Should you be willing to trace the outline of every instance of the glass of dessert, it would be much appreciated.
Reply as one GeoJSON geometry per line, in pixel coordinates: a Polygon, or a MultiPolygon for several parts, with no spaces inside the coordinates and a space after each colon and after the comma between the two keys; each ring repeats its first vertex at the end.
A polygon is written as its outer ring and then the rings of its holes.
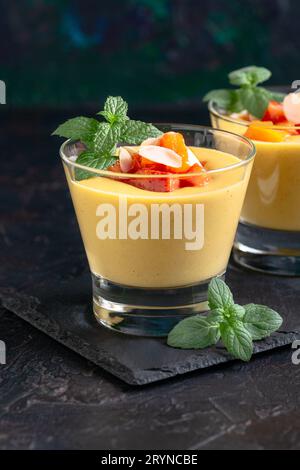
{"type": "Polygon", "coordinates": [[[207,311],[207,290],[209,282],[215,276],[224,276],[236,230],[250,174],[255,151],[254,145],[246,138],[226,132],[198,126],[165,124],[156,127],[126,118],[121,124],[117,117],[109,116],[107,102],[102,114],[107,120],[110,127],[119,122],[121,129],[115,132],[115,136],[107,137],[108,127],[99,140],[91,126],[81,139],[78,130],[70,133],[71,120],[59,127],[54,133],[69,138],[62,146],[60,152],[92,275],[93,291],[93,308],[96,319],[103,325],[117,331],[138,335],[165,336],[177,322],[190,315],[207,311]],[[99,156],[95,155],[95,142],[101,142],[103,138],[110,139],[111,150],[99,156]]]}
{"type": "Polygon", "coordinates": [[[234,259],[242,265],[256,270],[279,275],[300,275],[300,108],[300,94],[296,92],[290,93],[276,93],[257,85],[272,74],[264,68],[248,67],[228,74],[230,83],[241,87],[237,89],[216,90],[208,94],[205,99],[209,100],[209,110],[212,125],[216,128],[246,136],[254,142],[256,147],[256,156],[243,207],[233,251],[234,259]]]}

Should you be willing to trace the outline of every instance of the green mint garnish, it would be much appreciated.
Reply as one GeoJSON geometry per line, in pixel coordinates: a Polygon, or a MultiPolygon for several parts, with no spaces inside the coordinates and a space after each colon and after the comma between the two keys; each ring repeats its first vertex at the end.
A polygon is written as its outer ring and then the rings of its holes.
{"type": "MultiPolygon", "coordinates": [[[[103,156],[99,157],[96,157],[94,152],[87,150],[82,152],[78,158],[77,158],[76,162],[84,166],[87,166],[91,168],[102,169],[109,167],[116,162],[117,158],[113,156],[108,156],[104,158],[103,156]]],[[[89,177],[94,176],[87,170],[76,168],[75,171],[76,180],[81,180],[91,178],[89,177]]]]}
{"type": "Polygon", "coordinates": [[[162,132],[157,129],[156,127],[151,124],[133,120],[128,120],[123,124],[122,129],[121,141],[125,143],[129,143],[134,145],[138,145],[142,141],[150,137],[158,137],[162,135],[162,132]]]}
{"type": "Polygon", "coordinates": [[[245,109],[251,114],[260,120],[262,118],[268,106],[270,100],[282,101],[285,95],[281,93],[272,92],[258,85],[268,80],[271,76],[271,72],[267,68],[252,66],[242,68],[229,73],[228,78],[231,85],[239,87],[238,89],[225,89],[213,90],[206,94],[203,99],[205,101],[212,101],[218,105],[221,108],[230,113],[239,112],[245,109]]]}
{"type": "Polygon", "coordinates": [[[261,67],[252,66],[248,66],[231,72],[228,76],[230,84],[238,86],[255,86],[266,81],[271,77],[271,73],[268,69],[261,67]]]}
{"type": "Polygon", "coordinates": [[[183,320],[175,326],[168,336],[168,345],[171,346],[184,349],[203,349],[217,343],[220,338],[220,332],[219,323],[212,318],[198,315],[183,320]]]}
{"type": "MultiPolygon", "coordinates": [[[[92,168],[99,169],[105,169],[111,166],[117,161],[116,150],[118,143],[126,143],[130,145],[138,145],[147,138],[160,136],[163,133],[151,124],[138,121],[132,120],[127,116],[128,106],[126,102],[120,97],[115,97],[109,96],[104,105],[104,109],[97,114],[103,117],[106,120],[101,122],[93,118],[81,117],[77,117],[69,120],[62,124],[54,131],[52,135],[58,135],[62,137],[79,140],[85,144],[86,150],[78,156],[76,163],[92,168]]],[[[86,179],[94,175],[86,170],[76,169],[76,180],[86,179]]]]}
{"type": "Polygon", "coordinates": [[[242,321],[232,320],[233,321],[221,322],[220,327],[221,338],[224,345],[227,350],[233,357],[246,361],[250,361],[253,351],[253,343],[251,335],[248,331],[244,326],[242,321]]]}
{"type": "Polygon", "coordinates": [[[76,140],[80,140],[88,146],[89,142],[91,142],[96,132],[97,132],[99,123],[96,119],[84,117],[81,116],[68,120],[59,126],[51,135],[57,135],[63,137],[70,138],[76,140]]]}
{"type": "Polygon", "coordinates": [[[212,280],[209,285],[208,294],[208,300],[209,306],[211,310],[218,309],[223,312],[228,310],[233,304],[234,306],[233,296],[228,286],[223,282],[215,282],[215,280],[212,280]]]}
{"type": "Polygon", "coordinates": [[[104,110],[97,113],[99,115],[103,115],[110,124],[114,124],[116,122],[123,122],[129,119],[127,116],[128,108],[128,104],[120,97],[113,97],[109,96],[106,101],[104,106],[104,110]]]}
{"type": "Polygon", "coordinates": [[[253,341],[260,340],[269,336],[280,328],[283,321],[281,317],[277,312],[266,306],[253,304],[242,306],[235,303],[231,292],[228,286],[220,278],[215,278],[209,283],[208,294],[208,303],[211,310],[206,316],[202,315],[193,316],[183,320],[174,327],[169,334],[167,342],[169,346],[185,349],[202,349],[216,344],[220,339],[227,350],[233,357],[246,361],[250,361],[253,351],[253,341]]]}
{"type": "Polygon", "coordinates": [[[271,335],[271,333],[279,329],[282,323],[282,319],[280,315],[275,311],[265,306],[253,304],[249,304],[244,306],[245,310],[245,316],[243,317],[243,321],[245,326],[251,335],[253,340],[260,340],[266,337],[271,335]]]}

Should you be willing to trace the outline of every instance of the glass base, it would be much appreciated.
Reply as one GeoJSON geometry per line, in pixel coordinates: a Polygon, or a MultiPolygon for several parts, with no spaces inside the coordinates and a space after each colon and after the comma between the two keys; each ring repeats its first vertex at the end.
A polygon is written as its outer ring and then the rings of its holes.
{"type": "MultiPolygon", "coordinates": [[[[180,321],[192,315],[207,312],[208,308],[207,299],[207,292],[210,279],[201,283],[188,286],[174,288],[154,289],[147,289],[124,286],[113,283],[92,273],[93,289],[93,308],[96,319],[101,325],[116,331],[132,335],[161,337],[166,336],[173,327],[180,321]]],[[[224,278],[223,272],[219,277],[224,278]]]]}
{"type": "Polygon", "coordinates": [[[239,225],[234,245],[233,253],[233,257],[236,262],[243,266],[254,270],[276,275],[291,276],[300,276],[300,232],[275,230],[259,227],[242,222],[239,225]]]}

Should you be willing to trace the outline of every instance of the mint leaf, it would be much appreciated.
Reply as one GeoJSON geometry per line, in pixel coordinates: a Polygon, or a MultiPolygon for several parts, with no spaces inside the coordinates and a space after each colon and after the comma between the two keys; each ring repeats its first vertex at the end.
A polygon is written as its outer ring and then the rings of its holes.
{"type": "Polygon", "coordinates": [[[220,325],[221,338],[228,352],[234,357],[242,360],[243,361],[250,361],[253,351],[253,344],[251,335],[246,328],[243,323],[239,321],[233,322],[225,322],[220,325]]]}
{"type": "MultiPolygon", "coordinates": [[[[113,156],[109,156],[103,157],[96,154],[92,151],[83,151],[79,156],[76,161],[76,163],[85,166],[96,169],[105,169],[109,167],[115,163],[118,157],[113,156]]],[[[80,180],[87,179],[95,176],[95,173],[83,169],[75,168],[75,179],[80,180]]]]}
{"type": "Polygon", "coordinates": [[[208,288],[208,303],[211,310],[217,309],[219,308],[224,310],[233,305],[234,303],[232,294],[228,286],[219,278],[215,278],[210,281],[208,288]]]}
{"type": "Polygon", "coordinates": [[[106,101],[104,105],[104,110],[96,114],[104,116],[107,121],[112,124],[119,122],[123,122],[128,119],[127,115],[128,107],[127,103],[119,96],[115,97],[109,96],[106,101]]]}
{"type": "Polygon", "coordinates": [[[284,99],[286,95],[286,94],[278,92],[274,92],[269,90],[267,90],[269,94],[270,99],[273,100],[277,101],[278,102],[282,102],[284,99]]]}
{"type": "Polygon", "coordinates": [[[243,107],[240,101],[238,91],[239,90],[220,89],[218,90],[213,90],[209,92],[204,96],[203,101],[213,101],[219,107],[228,111],[233,112],[238,112],[242,111],[243,107]]]}
{"type": "Polygon", "coordinates": [[[245,314],[245,309],[244,307],[237,304],[233,304],[226,309],[225,316],[234,320],[241,320],[244,318],[245,314]]]}
{"type": "Polygon", "coordinates": [[[228,76],[230,84],[238,86],[248,85],[254,87],[258,84],[263,82],[267,80],[271,77],[271,72],[267,69],[263,67],[249,66],[231,72],[228,76]]]}
{"type": "Polygon", "coordinates": [[[228,76],[230,84],[240,87],[237,89],[226,89],[214,90],[206,94],[203,99],[206,101],[211,100],[228,113],[239,112],[245,109],[254,116],[259,119],[263,118],[264,113],[268,106],[270,100],[282,101],[285,95],[281,93],[273,92],[261,87],[256,86],[271,77],[271,72],[267,69],[263,67],[249,66],[231,72],[228,76]]]}
{"type": "Polygon", "coordinates": [[[268,106],[270,100],[270,96],[268,91],[263,88],[257,87],[246,87],[239,90],[239,94],[240,100],[244,108],[248,110],[251,114],[258,118],[262,118],[268,106]]]}
{"type": "Polygon", "coordinates": [[[102,122],[98,124],[98,129],[94,136],[93,143],[95,152],[99,154],[105,155],[113,153],[115,150],[116,143],[120,140],[121,132],[121,127],[118,125],[112,125],[106,122],[102,122]]]}
{"type": "Polygon", "coordinates": [[[178,323],[171,331],[168,336],[167,343],[170,346],[185,349],[201,349],[217,343],[220,337],[219,326],[212,322],[207,318],[200,315],[187,318],[178,323]]]}
{"type": "Polygon", "coordinates": [[[223,89],[216,89],[218,90],[213,90],[209,92],[203,97],[203,101],[212,101],[218,105],[220,107],[225,109],[229,108],[233,100],[233,95],[235,92],[235,90],[223,89]]]}
{"type": "Polygon", "coordinates": [[[119,96],[115,97],[109,96],[106,101],[104,105],[104,111],[105,111],[119,117],[126,117],[128,110],[128,105],[126,101],[123,98],[119,96]]]}
{"type": "MultiPolygon", "coordinates": [[[[119,96],[115,97],[109,96],[104,105],[104,109],[98,113],[106,119],[106,122],[100,122],[93,118],[77,117],[69,120],[59,126],[52,134],[81,141],[88,148],[77,158],[77,163],[92,168],[105,169],[112,165],[117,159],[115,155],[118,142],[125,142],[132,145],[136,145],[150,137],[157,137],[163,134],[155,126],[139,121],[130,120],[127,115],[128,107],[127,103],[119,96]]],[[[77,168],[75,171],[75,177],[79,180],[91,177],[93,174],[87,170],[82,170],[77,168]]]]}
{"type": "Polygon", "coordinates": [[[228,352],[234,357],[245,361],[249,361],[253,352],[253,340],[258,340],[266,337],[281,327],[282,321],[281,316],[273,310],[265,306],[253,304],[242,306],[234,303],[232,293],[226,284],[219,278],[214,278],[210,283],[208,289],[208,299],[211,310],[207,316],[199,315],[192,317],[186,319],[177,324],[169,334],[167,344],[174,347],[190,349],[204,348],[217,343],[221,337],[223,343],[228,352]]]}
{"type": "Polygon", "coordinates": [[[57,135],[63,137],[70,138],[76,140],[80,140],[85,143],[90,142],[93,138],[93,136],[97,131],[99,123],[96,119],[84,117],[80,116],[81,117],[76,117],[68,120],[64,123],[59,126],[51,135],[57,135]]]}
{"type": "Polygon", "coordinates": [[[281,327],[283,320],[281,316],[277,312],[266,306],[253,304],[249,304],[244,306],[245,310],[245,314],[243,318],[243,323],[248,332],[251,334],[253,340],[260,340],[264,338],[269,336],[281,327]]]}
{"type": "Polygon", "coordinates": [[[124,143],[129,143],[134,145],[138,145],[144,140],[151,137],[155,138],[161,136],[162,132],[153,125],[152,124],[134,120],[128,120],[123,123],[121,135],[121,141],[124,143]]]}
{"type": "Polygon", "coordinates": [[[211,322],[215,322],[219,324],[223,322],[224,320],[224,313],[223,309],[222,309],[216,308],[218,309],[211,310],[207,316],[207,319],[211,322]]]}

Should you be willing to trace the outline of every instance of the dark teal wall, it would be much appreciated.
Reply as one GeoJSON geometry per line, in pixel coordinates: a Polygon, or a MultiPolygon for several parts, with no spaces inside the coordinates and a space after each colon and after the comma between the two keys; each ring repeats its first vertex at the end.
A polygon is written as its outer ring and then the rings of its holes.
{"type": "Polygon", "coordinates": [[[300,36],[299,32],[300,2],[296,0],[87,0],[30,0],[6,1],[2,0],[0,25],[1,47],[0,78],[7,82],[8,102],[13,105],[28,106],[62,106],[100,101],[108,94],[121,94],[134,104],[144,104],[175,101],[199,97],[210,88],[223,86],[226,82],[226,73],[232,69],[249,64],[265,65],[273,70],[272,84],[288,84],[295,79],[300,79],[300,36]]]}

